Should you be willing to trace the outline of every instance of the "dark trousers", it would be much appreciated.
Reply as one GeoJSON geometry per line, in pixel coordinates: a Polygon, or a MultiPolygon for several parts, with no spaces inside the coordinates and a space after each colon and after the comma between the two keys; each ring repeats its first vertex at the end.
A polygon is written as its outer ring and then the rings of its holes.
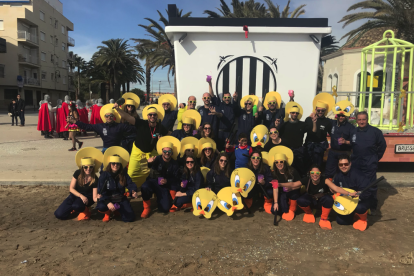
{"type": "Polygon", "coordinates": [[[70,194],[57,209],[54,214],[56,218],[63,220],[68,218],[72,211],[80,212],[84,211],[86,206],[90,206],[94,204],[93,198],[92,196],[88,197],[88,205],[85,205],[81,199],[72,194],[70,194]]]}
{"type": "Polygon", "coordinates": [[[16,125],[18,125],[18,115],[12,115],[12,124],[13,126],[15,121],[16,125]]]}
{"type": "Polygon", "coordinates": [[[355,210],[349,215],[341,215],[337,214],[336,220],[338,224],[343,225],[349,225],[353,224],[354,220],[353,222],[354,215],[355,213],[360,214],[364,214],[370,207],[370,200],[368,199],[362,199],[364,200],[360,200],[355,210]]]}
{"type": "Polygon", "coordinates": [[[179,208],[183,206],[186,203],[191,203],[192,201],[192,196],[183,196],[181,197],[176,197],[174,201],[175,202],[175,206],[179,208]]]}
{"type": "MultiPolygon", "coordinates": [[[[135,214],[130,203],[128,199],[124,196],[121,202],[117,203],[121,206],[118,210],[120,212],[122,220],[125,222],[131,222],[135,220],[135,214]]],[[[106,203],[102,201],[98,201],[96,208],[97,210],[101,212],[105,212],[109,210],[106,203]]]]}
{"type": "Polygon", "coordinates": [[[167,213],[171,207],[170,196],[170,187],[167,185],[158,185],[158,183],[157,179],[148,179],[147,177],[147,179],[143,184],[141,187],[141,191],[143,200],[150,200],[153,194],[155,194],[157,198],[157,204],[159,212],[163,212],[167,213]]]}
{"type": "Polygon", "coordinates": [[[294,167],[300,175],[302,177],[306,176],[306,173],[308,169],[308,167],[306,167],[304,151],[304,147],[302,145],[302,147],[292,150],[294,154],[294,159],[292,165],[292,167],[294,167]]]}
{"type": "Polygon", "coordinates": [[[312,196],[307,193],[306,193],[302,195],[297,199],[297,204],[301,207],[306,207],[310,206],[312,208],[321,207],[321,206],[325,208],[332,208],[334,201],[331,195],[325,195],[318,200],[314,199],[312,196]]]}
{"type": "Polygon", "coordinates": [[[350,152],[344,151],[333,151],[332,149],[330,150],[329,150],[327,162],[326,161],[325,176],[328,178],[333,178],[334,176],[338,171],[338,161],[339,163],[338,157],[341,155],[345,154],[350,155],[350,152]]]}
{"type": "Polygon", "coordinates": [[[307,168],[312,165],[316,164],[320,166],[322,165],[325,151],[328,147],[328,145],[327,141],[326,141],[322,143],[310,142],[306,143],[305,147],[306,153],[306,164],[307,168]]]}
{"type": "Polygon", "coordinates": [[[289,199],[293,200],[297,200],[300,196],[300,189],[293,190],[288,192],[284,192],[282,187],[280,190],[279,188],[279,200],[278,198],[279,206],[279,210],[284,213],[288,213],[289,211],[289,199]]]}
{"type": "Polygon", "coordinates": [[[219,131],[218,132],[217,144],[217,148],[220,152],[221,151],[225,150],[226,139],[229,137],[230,133],[231,132],[219,131]]]}
{"type": "Polygon", "coordinates": [[[24,112],[26,111],[22,110],[24,111],[20,111],[19,115],[21,123],[21,125],[25,125],[25,119],[24,112]]]}

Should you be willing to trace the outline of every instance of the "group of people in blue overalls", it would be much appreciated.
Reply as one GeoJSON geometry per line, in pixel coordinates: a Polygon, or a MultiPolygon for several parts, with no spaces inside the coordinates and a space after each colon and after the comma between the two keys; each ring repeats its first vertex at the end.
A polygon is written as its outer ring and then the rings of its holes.
{"type": "MultiPolygon", "coordinates": [[[[113,179],[107,185],[129,190],[132,197],[140,189],[143,200],[143,211],[140,217],[147,218],[151,213],[151,197],[156,194],[158,212],[173,212],[191,206],[191,196],[198,188],[219,189],[230,185],[230,174],[234,168],[247,167],[255,173],[257,182],[265,189],[254,188],[245,201],[246,208],[251,208],[255,198],[265,194],[263,209],[269,213],[281,213],[283,219],[289,221],[295,218],[296,205],[304,210],[307,222],[314,222],[312,207],[322,207],[321,227],[329,230],[331,226],[326,221],[333,203],[332,192],[347,193],[343,188],[349,188],[359,192],[376,179],[377,166],[385,151],[386,143],[381,131],[368,124],[368,114],[363,110],[356,114],[357,128],[347,120],[354,111],[354,106],[347,100],[336,103],[333,97],[326,93],[317,94],[313,102],[313,113],[302,122],[303,108],[294,99],[293,91],[288,91],[291,101],[284,105],[278,92],[268,92],[261,105],[256,95],[248,95],[240,98],[238,94],[224,93],[221,98],[215,95],[209,78],[209,93],[203,93],[203,105],[197,109],[196,97],[190,96],[187,103],[178,104],[173,96],[161,97],[157,104],[145,107],[141,117],[128,113],[127,105],[139,107],[138,99],[128,98],[123,107],[116,103],[107,108],[103,107],[101,112],[104,123],[93,126],[104,142],[103,154],[107,148],[119,146],[122,138],[133,132],[135,139],[128,149],[129,165],[124,165],[121,176],[106,170],[104,176],[113,179]],[[174,152],[174,142],[182,142],[180,153],[174,152]],[[276,192],[270,183],[276,179],[280,184],[276,192]],[[260,126],[266,131],[252,131],[260,126]],[[326,117],[332,112],[336,120],[326,117]],[[160,146],[160,139],[171,137],[165,141],[160,146]],[[210,170],[203,176],[203,168],[210,170]],[[270,152],[278,154],[267,157],[270,152]],[[274,149],[280,147],[280,152],[274,149]]],[[[338,215],[336,220],[341,224],[352,224],[354,216],[365,223],[355,228],[365,231],[368,211],[374,212],[377,208],[377,187],[375,186],[364,193],[352,218],[338,215]]],[[[102,207],[99,190],[95,196],[89,192],[83,196],[88,199],[86,204],[81,193],[75,189],[87,174],[82,172],[83,165],[79,165],[80,172],[74,174],[70,199],[80,205],[79,197],[87,208],[95,199],[103,212],[111,211],[108,200],[104,201],[108,210],[102,207]]],[[[77,124],[81,129],[91,130],[89,125],[68,118],[69,123],[77,124]]],[[[89,175],[82,182],[91,184],[89,175]]],[[[67,210],[62,217],[58,211],[57,218],[66,218],[67,210]]],[[[126,215],[125,221],[131,221],[131,216],[126,215]]],[[[70,211],[80,211],[81,206],[70,211]]]]}

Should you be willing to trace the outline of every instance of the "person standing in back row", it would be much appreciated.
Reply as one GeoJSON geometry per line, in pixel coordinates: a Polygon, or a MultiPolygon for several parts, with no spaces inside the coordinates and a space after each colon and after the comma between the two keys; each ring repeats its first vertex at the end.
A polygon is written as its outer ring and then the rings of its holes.
{"type": "MultiPolygon", "coordinates": [[[[371,183],[375,181],[379,162],[383,156],[387,146],[382,131],[368,124],[368,114],[365,110],[357,113],[357,119],[358,127],[353,130],[351,134],[351,138],[352,152],[351,159],[353,166],[357,168],[368,178],[371,183]]],[[[378,186],[374,185],[372,193],[372,199],[370,207],[372,215],[376,211],[378,202],[377,195],[378,186]]]]}
{"type": "Polygon", "coordinates": [[[21,125],[19,126],[24,126],[25,124],[25,101],[22,99],[20,94],[18,94],[17,97],[17,107],[19,114],[21,125]]]}
{"type": "Polygon", "coordinates": [[[12,126],[14,126],[14,121],[16,122],[16,126],[18,126],[18,114],[19,116],[18,107],[16,101],[13,99],[11,103],[9,104],[8,111],[11,115],[12,121],[12,126]]]}

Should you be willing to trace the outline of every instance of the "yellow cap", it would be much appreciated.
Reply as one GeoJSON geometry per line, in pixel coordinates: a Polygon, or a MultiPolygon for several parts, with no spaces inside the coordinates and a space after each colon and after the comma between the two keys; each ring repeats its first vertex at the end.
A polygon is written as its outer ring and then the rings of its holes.
{"type": "Polygon", "coordinates": [[[81,165],[84,166],[94,166],[95,164],[94,160],[95,162],[95,160],[90,157],[84,157],[86,158],[82,158],[81,161],[81,165]]]}
{"type": "Polygon", "coordinates": [[[147,109],[147,114],[156,113],[157,113],[157,109],[155,107],[151,107],[147,109]]]}
{"type": "Polygon", "coordinates": [[[297,107],[292,107],[290,110],[290,112],[300,112],[300,109],[297,107]]]}
{"type": "Polygon", "coordinates": [[[204,143],[202,146],[202,150],[204,150],[206,148],[213,148],[213,145],[210,143],[204,143]]]}
{"type": "Polygon", "coordinates": [[[162,144],[162,149],[167,148],[173,149],[173,143],[169,142],[165,142],[163,143],[162,144]]]}
{"type": "Polygon", "coordinates": [[[316,103],[316,107],[321,108],[327,109],[328,108],[328,104],[327,104],[323,102],[319,101],[316,103]]]}
{"type": "Polygon", "coordinates": [[[276,98],[277,97],[271,96],[268,97],[268,102],[276,102],[277,101],[276,98]]]}
{"type": "Polygon", "coordinates": [[[170,99],[166,98],[164,98],[162,102],[162,104],[165,103],[171,103],[170,99]]]}
{"type": "Polygon", "coordinates": [[[287,161],[286,155],[282,153],[278,153],[274,155],[274,160],[277,161],[284,160],[282,161],[287,161]]]}
{"type": "Polygon", "coordinates": [[[122,159],[118,156],[110,156],[109,158],[109,162],[112,163],[122,163],[121,160],[122,159]]]}
{"type": "Polygon", "coordinates": [[[187,144],[184,146],[184,150],[195,149],[195,145],[191,144],[187,144]]]}
{"type": "Polygon", "coordinates": [[[129,99],[125,101],[125,104],[128,105],[134,105],[135,107],[135,101],[131,99],[129,99]]]}
{"type": "Polygon", "coordinates": [[[189,117],[185,117],[182,121],[183,124],[193,124],[194,123],[193,119],[189,117]]]}

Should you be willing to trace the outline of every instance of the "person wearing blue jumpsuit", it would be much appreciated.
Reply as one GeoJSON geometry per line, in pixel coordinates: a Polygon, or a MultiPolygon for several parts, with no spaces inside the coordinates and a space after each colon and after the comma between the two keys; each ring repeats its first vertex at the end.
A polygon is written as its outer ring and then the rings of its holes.
{"type": "Polygon", "coordinates": [[[125,195],[127,187],[134,197],[136,197],[137,187],[131,179],[120,163],[110,163],[105,171],[101,171],[98,183],[98,189],[97,189],[99,198],[96,209],[105,214],[104,222],[109,220],[109,212],[114,211],[114,203],[118,203],[120,207],[118,211],[121,215],[122,220],[125,222],[131,222],[135,220],[135,214],[127,197],[125,195]],[[120,181],[122,177],[123,181],[120,181]]]}
{"type": "MultiPolygon", "coordinates": [[[[277,103],[275,104],[268,104],[267,110],[263,110],[263,106],[259,108],[259,118],[260,122],[264,125],[265,125],[269,130],[271,126],[275,124],[276,119],[280,119],[280,121],[284,120],[285,114],[285,110],[283,107],[278,109],[275,107],[277,107],[277,103]]],[[[283,103],[280,104],[283,105],[283,103]]]]}
{"type": "Polygon", "coordinates": [[[206,179],[207,184],[206,185],[206,189],[212,190],[216,195],[222,188],[231,186],[230,180],[231,172],[231,166],[229,162],[229,158],[227,154],[222,151],[218,156],[214,165],[211,169],[207,174],[206,179]]]}
{"type": "Polygon", "coordinates": [[[124,137],[124,133],[131,133],[136,132],[136,126],[123,123],[116,123],[114,117],[106,117],[106,123],[94,124],[95,125],[90,124],[86,124],[80,121],[76,121],[73,119],[68,119],[68,122],[75,124],[81,129],[88,131],[93,131],[97,133],[101,138],[103,142],[103,146],[102,150],[103,154],[107,148],[114,146],[120,146],[121,142],[124,137]]]}
{"type": "Polygon", "coordinates": [[[211,102],[211,97],[209,93],[204,93],[202,98],[204,103],[204,106],[199,107],[198,110],[201,116],[201,122],[200,126],[207,122],[210,123],[214,137],[217,137],[218,127],[219,123],[218,116],[213,110],[215,109],[215,105],[214,107],[211,102]]]}
{"type": "MultiPolygon", "coordinates": [[[[236,137],[240,137],[239,136],[241,133],[245,133],[247,135],[248,145],[251,145],[250,134],[252,130],[259,122],[259,118],[258,113],[254,114],[253,113],[253,105],[254,103],[250,101],[246,101],[245,104],[245,108],[243,109],[242,110],[238,100],[238,96],[236,92],[233,96],[234,101],[233,108],[234,113],[237,118],[238,126],[236,137]]],[[[233,142],[234,144],[237,140],[236,140],[235,138],[233,142]]]]}
{"type": "Polygon", "coordinates": [[[201,188],[202,183],[204,183],[204,178],[202,173],[196,160],[194,156],[187,156],[185,160],[185,165],[183,173],[181,177],[181,182],[175,196],[174,204],[178,209],[182,207],[187,207],[183,204],[191,204],[194,192],[201,188]],[[185,186],[183,181],[187,182],[185,186]]]}
{"type": "Polygon", "coordinates": [[[229,137],[231,128],[235,121],[234,113],[233,109],[233,105],[231,102],[231,94],[227,92],[223,93],[223,97],[222,100],[214,95],[213,89],[210,80],[209,85],[209,91],[211,98],[212,103],[215,107],[214,111],[218,117],[219,122],[218,129],[218,133],[216,137],[217,141],[217,149],[222,152],[225,148],[226,139],[229,137]]]}
{"type": "Polygon", "coordinates": [[[169,212],[172,203],[170,198],[170,194],[172,198],[175,194],[174,195],[170,193],[170,190],[176,191],[178,188],[180,176],[179,175],[179,167],[178,162],[171,157],[172,155],[168,151],[163,149],[162,155],[150,158],[148,161],[148,167],[151,168],[151,171],[145,182],[143,184],[141,188],[142,196],[144,203],[149,201],[154,193],[157,198],[158,211],[166,213],[169,212]]]}
{"type": "MultiPolygon", "coordinates": [[[[387,146],[382,131],[368,124],[368,116],[367,112],[357,112],[357,119],[358,127],[353,130],[351,134],[351,138],[352,152],[351,159],[353,166],[358,168],[369,180],[370,182],[374,182],[376,179],[376,174],[378,166],[378,163],[383,156],[387,146]]],[[[374,185],[375,189],[373,193],[373,199],[370,208],[373,213],[377,208],[377,191],[378,187],[374,185]]]]}
{"type": "Polygon", "coordinates": [[[193,135],[193,126],[191,125],[190,124],[187,128],[186,124],[183,124],[183,128],[181,129],[177,129],[172,132],[171,135],[172,136],[176,138],[181,141],[183,139],[186,137],[192,137],[193,135]]]}
{"type": "MultiPolygon", "coordinates": [[[[338,158],[339,172],[334,176],[333,181],[334,184],[342,188],[348,188],[358,192],[366,188],[371,182],[364,174],[359,171],[359,169],[352,164],[348,155],[339,155],[338,158]]],[[[350,225],[354,223],[354,217],[356,213],[358,217],[363,216],[366,223],[366,214],[371,205],[373,198],[373,193],[377,193],[375,188],[370,188],[362,193],[359,197],[359,201],[357,207],[351,214],[347,215],[341,215],[337,214],[336,220],[338,224],[345,225],[350,225]]]]}
{"type": "Polygon", "coordinates": [[[166,103],[160,103],[163,107],[165,112],[164,117],[161,123],[170,133],[171,131],[172,133],[175,122],[177,119],[178,110],[170,110],[170,103],[168,102],[164,102],[166,103]]]}
{"type": "Polygon", "coordinates": [[[342,114],[338,114],[337,120],[332,120],[332,128],[330,134],[331,139],[330,148],[326,164],[325,175],[328,178],[332,178],[337,173],[338,169],[338,156],[345,154],[350,155],[352,149],[350,143],[351,133],[355,128],[355,126],[348,122],[346,116],[342,114]]]}

